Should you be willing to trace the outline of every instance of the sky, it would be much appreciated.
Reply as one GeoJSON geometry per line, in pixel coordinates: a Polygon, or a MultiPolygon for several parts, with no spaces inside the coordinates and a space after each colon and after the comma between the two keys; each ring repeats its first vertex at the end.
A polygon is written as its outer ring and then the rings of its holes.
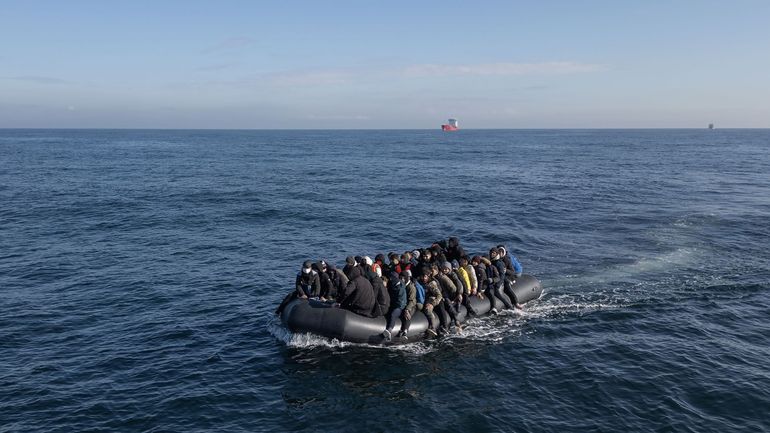
{"type": "Polygon", "coordinates": [[[72,1],[0,0],[0,128],[91,128],[384,129],[435,128],[452,116],[465,128],[702,128],[713,122],[719,128],[770,128],[770,2],[765,0],[573,1],[293,1],[72,1]]]}

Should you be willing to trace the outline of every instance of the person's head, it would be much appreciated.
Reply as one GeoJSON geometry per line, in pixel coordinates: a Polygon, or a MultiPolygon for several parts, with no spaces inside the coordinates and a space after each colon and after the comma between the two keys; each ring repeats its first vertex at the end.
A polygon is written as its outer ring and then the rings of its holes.
{"type": "Polygon", "coordinates": [[[385,260],[385,256],[384,255],[380,253],[375,256],[374,261],[379,263],[380,264],[384,263],[385,260]]]}
{"type": "Polygon", "coordinates": [[[459,244],[459,239],[456,237],[450,237],[448,240],[448,247],[452,248],[456,248],[459,244]]]}
{"type": "Polygon", "coordinates": [[[481,258],[479,255],[475,255],[471,260],[471,263],[475,266],[481,263],[481,258]]]}
{"type": "Polygon", "coordinates": [[[367,266],[371,266],[373,263],[372,259],[368,256],[364,256],[366,257],[363,257],[362,263],[367,266]]]}
{"type": "Polygon", "coordinates": [[[303,264],[301,270],[302,273],[306,275],[311,273],[312,269],[312,263],[310,260],[306,260],[303,264]]]}
{"type": "Polygon", "coordinates": [[[432,276],[430,272],[429,271],[427,272],[423,272],[420,276],[420,280],[422,283],[426,283],[430,280],[432,276]]]}
{"type": "Polygon", "coordinates": [[[403,253],[400,258],[400,262],[403,263],[408,264],[410,261],[409,253],[403,253]]]}
{"type": "Polygon", "coordinates": [[[504,257],[506,255],[507,251],[504,245],[501,244],[497,246],[497,248],[499,252],[500,257],[504,257]]]}
{"type": "Polygon", "coordinates": [[[444,262],[441,267],[441,271],[443,274],[447,274],[451,272],[452,270],[452,265],[448,262],[444,262]]]}
{"type": "Polygon", "coordinates": [[[352,266],[356,266],[357,262],[353,256],[348,256],[346,259],[346,265],[352,266]]]}
{"type": "Polygon", "coordinates": [[[391,252],[388,254],[388,258],[391,264],[396,265],[399,263],[399,257],[395,252],[391,252]]]}
{"type": "Polygon", "coordinates": [[[363,275],[362,272],[361,268],[358,266],[347,266],[345,270],[346,276],[351,280],[352,280],[363,275]]]}
{"type": "Polygon", "coordinates": [[[327,265],[325,261],[323,260],[319,260],[315,265],[316,269],[320,272],[325,272],[327,268],[327,265]]]}
{"type": "Polygon", "coordinates": [[[426,249],[421,255],[422,258],[424,262],[431,262],[432,256],[432,252],[430,249],[426,249]]]}
{"type": "Polygon", "coordinates": [[[463,267],[467,266],[468,264],[468,257],[466,256],[461,256],[459,260],[459,265],[463,267]]]}
{"type": "Polygon", "coordinates": [[[451,265],[452,270],[455,270],[459,268],[459,262],[456,260],[452,260],[451,265]]]}
{"type": "Polygon", "coordinates": [[[489,256],[490,260],[497,260],[499,257],[499,251],[496,247],[492,247],[489,251],[489,256]]]}
{"type": "Polygon", "coordinates": [[[431,264],[431,273],[434,277],[438,275],[439,273],[439,268],[438,264],[434,262],[434,263],[431,264]]]}
{"type": "Polygon", "coordinates": [[[416,249],[411,252],[412,259],[413,257],[415,260],[419,260],[420,258],[421,252],[418,250],[416,249]]]}
{"type": "Polygon", "coordinates": [[[361,256],[355,256],[355,258],[354,258],[357,265],[362,265],[363,263],[363,257],[361,256]]]}
{"type": "Polygon", "coordinates": [[[409,270],[405,270],[400,273],[400,275],[401,281],[405,283],[405,284],[411,281],[412,275],[411,271],[409,270]]]}

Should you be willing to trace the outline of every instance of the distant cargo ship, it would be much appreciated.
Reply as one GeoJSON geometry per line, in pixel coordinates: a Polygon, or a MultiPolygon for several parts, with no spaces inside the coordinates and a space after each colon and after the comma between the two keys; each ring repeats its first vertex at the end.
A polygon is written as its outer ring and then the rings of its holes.
{"type": "Polygon", "coordinates": [[[715,124],[711,123],[708,125],[708,129],[714,129],[714,125],[715,124]]]}
{"type": "Polygon", "coordinates": [[[445,124],[441,125],[442,130],[445,131],[455,131],[459,129],[458,119],[449,118],[447,124],[445,124]]]}

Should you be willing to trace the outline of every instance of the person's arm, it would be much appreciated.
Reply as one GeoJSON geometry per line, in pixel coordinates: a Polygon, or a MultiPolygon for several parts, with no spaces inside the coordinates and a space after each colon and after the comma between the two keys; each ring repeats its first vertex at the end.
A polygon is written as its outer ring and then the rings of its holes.
{"type": "Polygon", "coordinates": [[[406,286],[407,302],[405,309],[410,310],[416,308],[416,287],[412,282],[406,286]]]}
{"type": "Polygon", "coordinates": [[[307,296],[302,287],[302,279],[301,275],[297,275],[295,285],[295,289],[296,293],[299,298],[305,299],[308,297],[307,296]]]}

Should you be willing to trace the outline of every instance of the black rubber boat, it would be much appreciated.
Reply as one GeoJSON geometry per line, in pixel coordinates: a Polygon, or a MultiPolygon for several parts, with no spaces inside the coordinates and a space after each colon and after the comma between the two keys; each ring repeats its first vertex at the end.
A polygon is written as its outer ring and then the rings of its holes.
{"type": "MultiPolygon", "coordinates": [[[[315,300],[296,299],[288,304],[282,312],[281,319],[285,326],[293,333],[309,333],[343,341],[359,343],[380,344],[405,342],[394,336],[390,342],[385,341],[381,335],[386,327],[386,317],[371,318],[359,315],[343,309],[332,307],[330,304],[315,300]]],[[[541,283],[533,276],[525,274],[516,279],[512,285],[516,303],[523,304],[539,298],[542,293],[541,283]]],[[[412,319],[408,335],[408,342],[418,341],[424,338],[428,325],[427,317],[422,312],[417,312],[412,319]]],[[[470,301],[480,317],[488,315],[493,306],[499,311],[504,309],[503,301],[494,297],[485,296],[484,300],[474,296],[470,301]]],[[[461,305],[458,321],[462,323],[467,320],[467,312],[465,307],[461,305]]],[[[400,329],[401,323],[397,319],[394,334],[400,329]]]]}

